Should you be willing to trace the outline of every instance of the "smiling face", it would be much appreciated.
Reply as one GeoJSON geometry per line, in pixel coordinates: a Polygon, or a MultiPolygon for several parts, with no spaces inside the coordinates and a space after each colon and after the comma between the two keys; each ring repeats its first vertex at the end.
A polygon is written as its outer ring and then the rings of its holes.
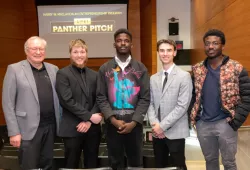
{"type": "Polygon", "coordinates": [[[173,60],[176,55],[176,50],[174,50],[174,46],[170,44],[166,43],[163,43],[159,45],[158,51],[159,57],[163,65],[169,65],[173,64],[173,60]]]}
{"type": "Polygon", "coordinates": [[[205,38],[204,44],[205,54],[206,54],[208,58],[212,59],[218,57],[222,55],[222,51],[224,50],[224,46],[221,42],[221,38],[216,36],[209,36],[205,38]]]}
{"type": "Polygon", "coordinates": [[[27,45],[25,49],[26,54],[27,58],[27,59],[33,66],[33,64],[37,65],[35,64],[40,64],[44,61],[45,57],[45,50],[46,42],[41,39],[37,38],[33,39],[28,40],[27,45]]]}
{"type": "Polygon", "coordinates": [[[86,48],[85,48],[81,46],[73,46],[71,50],[70,57],[72,64],[80,68],[82,68],[86,65],[87,61],[87,53],[86,48]]]}

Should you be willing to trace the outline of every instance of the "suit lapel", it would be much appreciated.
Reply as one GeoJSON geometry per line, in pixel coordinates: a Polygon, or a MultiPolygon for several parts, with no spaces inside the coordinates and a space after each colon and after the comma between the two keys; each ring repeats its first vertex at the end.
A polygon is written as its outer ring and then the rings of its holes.
{"type": "Polygon", "coordinates": [[[52,68],[50,67],[49,66],[47,63],[44,63],[46,70],[50,79],[51,84],[54,91],[54,88],[55,76],[54,76],[52,68]]]}
{"type": "Polygon", "coordinates": [[[161,93],[162,91],[162,72],[159,72],[156,78],[158,78],[156,80],[157,88],[161,93]]]}
{"type": "MultiPolygon", "coordinates": [[[[77,73],[77,69],[76,71],[72,66],[72,64],[69,68],[72,73],[75,77],[79,84],[85,96],[88,96],[86,90],[88,88],[85,88],[83,83],[81,79],[81,77],[79,73],[77,73]]],[[[87,76],[86,79],[87,81],[87,76]]]]}
{"type": "Polygon", "coordinates": [[[168,76],[168,79],[164,89],[162,93],[162,97],[163,96],[165,92],[166,92],[173,80],[175,75],[176,75],[177,69],[176,71],[176,66],[174,66],[173,70],[171,72],[168,76]]]}
{"type": "MultiPolygon", "coordinates": [[[[162,92],[162,71],[160,72],[158,72],[155,80],[156,88],[155,90],[156,94],[161,94],[162,92]]],[[[157,95],[157,99],[156,100],[158,101],[155,101],[156,105],[156,109],[157,111],[156,115],[158,118],[158,111],[160,103],[160,97],[162,97],[157,95]]]]}
{"type": "Polygon", "coordinates": [[[91,87],[89,83],[91,81],[87,81],[91,79],[91,76],[90,76],[88,68],[86,66],[85,70],[86,82],[86,86],[85,90],[88,97],[89,95],[89,90],[91,87]]]}
{"type": "Polygon", "coordinates": [[[27,79],[32,90],[37,101],[39,102],[38,97],[37,87],[36,84],[33,73],[32,69],[28,61],[26,60],[24,60],[22,66],[23,69],[27,79]]]}

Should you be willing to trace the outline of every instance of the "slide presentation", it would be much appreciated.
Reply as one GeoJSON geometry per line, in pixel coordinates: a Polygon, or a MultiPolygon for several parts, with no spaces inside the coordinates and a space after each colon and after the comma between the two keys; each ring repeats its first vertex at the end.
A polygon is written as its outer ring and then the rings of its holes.
{"type": "Polygon", "coordinates": [[[113,57],[115,53],[115,50],[113,46],[114,40],[114,33],[117,29],[122,28],[127,28],[127,4],[103,4],[101,5],[64,5],[42,6],[37,6],[38,13],[39,31],[39,36],[43,37],[47,42],[46,58],[69,58],[69,49],[68,45],[71,40],[76,39],[83,39],[86,43],[88,47],[88,58],[94,58],[113,57]]]}

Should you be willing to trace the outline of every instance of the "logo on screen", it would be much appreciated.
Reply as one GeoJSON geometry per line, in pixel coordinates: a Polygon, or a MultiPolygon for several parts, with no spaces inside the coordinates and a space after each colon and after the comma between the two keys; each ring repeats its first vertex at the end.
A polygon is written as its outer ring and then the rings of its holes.
{"type": "Polygon", "coordinates": [[[74,25],[90,25],[91,23],[91,18],[74,18],[74,25]]]}

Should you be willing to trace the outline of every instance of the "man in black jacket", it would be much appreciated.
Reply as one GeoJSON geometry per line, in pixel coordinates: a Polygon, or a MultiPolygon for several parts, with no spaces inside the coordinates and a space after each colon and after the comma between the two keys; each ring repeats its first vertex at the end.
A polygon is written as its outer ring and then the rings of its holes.
{"type": "Polygon", "coordinates": [[[96,89],[97,73],[86,66],[88,49],[84,41],[80,39],[70,41],[69,48],[71,64],[68,66],[59,70],[57,73],[56,88],[61,106],[62,106],[63,110],[61,121],[60,125],[59,136],[63,137],[65,149],[66,168],[70,168],[74,169],[78,168],[80,157],[82,150],[84,154],[84,168],[97,168],[98,153],[100,141],[101,134],[99,122],[103,119],[96,104],[96,89]]]}
{"type": "Polygon", "coordinates": [[[97,103],[106,120],[107,126],[107,140],[108,154],[112,169],[124,169],[124,150],[125,150],[129,167],[138,167],[142,166],[142,150],[143,130],[142,123],[150,102],[149,79],[146,67],[142,63],[137,61],[131,57],[132,39],[131,33],[126,29],[118,29],[114,35],[114,46],[116,49],[116,53],[115,57],[101,66],[98,76],[97,91],[97,103]]]}
{"type": "Polygon", "coordinates": [[[227,56],[223,55],[222,51],[223,51],[225,43],[225,36],[222,31],[213,29],[206,33],[203,38],[205,50],[207,57],[205,60],[193,66],[193,76],[194,80],[195,94],[193,97],[193,102],[191,114],[191,122],[196,125],[198,137],[206,162],[206,170],[219,170],[219,149],[222,157],[222,162],[225,170],[236,170],[237,168],[235,160],[235,156],[237,149],[237,129],[243,124],[247,117],[250,110],[250,80],[247,72],[239,62],[232,60],[227,56]]]}

